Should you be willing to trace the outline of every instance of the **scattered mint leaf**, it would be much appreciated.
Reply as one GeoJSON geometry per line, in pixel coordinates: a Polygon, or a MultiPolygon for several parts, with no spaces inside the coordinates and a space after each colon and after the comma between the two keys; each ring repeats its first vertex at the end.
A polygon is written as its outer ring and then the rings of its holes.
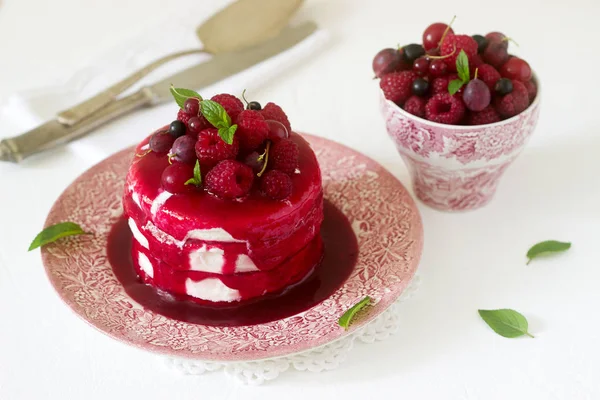
{"type": "Polygon", "coordinates": [[[500,309],[496,310],[477,310],[482,319],[499,335],[508,338],[514,338],[526,335],[532,338],[535,337],[528,332],[528,321],[524,316],[515,310],[507,309],[500,309]]]}
{"type": "Polygon", "coordinates": [[[200,186],[202,182],[201,171],[200,167],[199,160],[196,160],[196,163],[193,171],[194,175],[193,177],[186,181],[184,185],[190,185],[200,186]]]}
{"type": "Polygon", "coordinates": [[[233,125],[228,128],[222,127],[224,128],[219,128],[218,133],[224,142],[230,145],[233,143],[233,138],[238,126],[237,125],[233,125]]]}
{"type": "Polygon", "coordinates": [[[461,50],[456,60],[456,66],[459,79],[466,83],[470,80],[469,63],[468,57],[464,50],[461,50]]]}
{"type": "Polygon", "coordinates": [[[451,95],[453,95],[459,91],[460,89],[464,84],[464,82],[463,81],[459,79],[455,79],[455,80],[450,81],[448,85],[448,90],[451,95]]]}
{"type": "Polygon", "coordinates": [[[205,118],[216,128],[229,128],[231,125],[231,119],[224,108],[218,103],[214,101],[210,100],[205,100],[201,102],[201,111],[205,118]]]}
{"type": "Polygon", "coordinates": [[[351,322],[354,317],[359,311],[363,309],[371,303],[371,297],[367,296],[364,298],[349,309],[341,316],[338,322],[340,326],[347,330],[351,322]]]}
{"type": "Polygon", "coordinates": [[[185,101],[190,98],[198,98],[202,102],[202,96],[195,91],[188,89],[180,88],[176,88],[171,84],[170,91],[176,102],[182,110],[184,107],[185,101]]]}
{"type": "Polygon", "coordinates": [[[63,222],[49,227],[40,232],[35,238],[32,242],[28,250],[31,251],[37,248],[56,241],[61,238],[69,236],[73,236],[77,235],[88,234],[78,224],[71,222],[63,222]]]}
{"type": "Polygon", "coordinates": [[[526,255],[528,259],[527,265],[535,258],[539,256],[561,252],[568,250],[571,246],[571,242],[563,242],[552,240],[548,240],[536,244],[530,248],[526,255]]]}

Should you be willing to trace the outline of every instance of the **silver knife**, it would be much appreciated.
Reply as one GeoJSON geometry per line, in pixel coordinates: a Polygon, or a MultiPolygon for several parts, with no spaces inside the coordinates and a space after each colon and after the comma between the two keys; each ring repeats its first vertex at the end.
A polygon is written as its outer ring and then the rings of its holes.
{"type": "Polygon", "coordinates": [[[172,100],[169,88],[172,84],[177,87],[201,88],[229,77],[296,45],[314,32],[318,28],[314,22],[307,22],[299,26],[286,28],[276,37],[256,46],[238,51],[218,54],[208,61],[175,74],[155,84],[145,87],[130,95],[114,101],[86,118],[70,126],[64,125],[55,119],[21,135],[0,141],[0,161],[9,161],[18,163],[27,157],[77,138],[105,123],[141,107],[155,105],[172,100]]]}

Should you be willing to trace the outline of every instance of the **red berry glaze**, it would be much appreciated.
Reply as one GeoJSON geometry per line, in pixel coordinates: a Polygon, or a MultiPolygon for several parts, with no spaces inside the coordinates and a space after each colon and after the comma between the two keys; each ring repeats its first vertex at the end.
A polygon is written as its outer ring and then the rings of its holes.
{"type": "Polygon", "coordinates": [[[289,197],[292,193],[293,187],[291,178],[286,174],[278,170],[270,170],[261,178],[261,191],[267,196],[275,200],[283,200],[289,197]]]}
{"type": "Polygon", "coordinates": [[[240,140],[240,149],[247,153],[258,148],[267,138],[269,131],[269,127],[261,113],[254,110],[244,110],[237,117],[236,122],[238,126],[235,135],[240,140]]]}
{"type": "Polygon", "coordinates": [[[470,65],[473,57],[477,55],[478,49],[477,43],[471,36],[465,35],[459,35],[449,34],[445,37],[441,47],[441,56],[449,56],[443,59],[450,71],[456,71],[456,60],[461,51],[464,50],[469,60],[470,65]]]}
{"type": "Polygon", "coordinates": [[[426,105],[426,118],[431,121],[447,124],[459,124],[465,115],[465,106],[459,98],[448,93],[441,93],[435,95],[430,98],[426,105]]]}
{"type": "Polygon", "coordinates": [[[270,150],[269,159],[269,163],[272,168],[281,171],[290,175],[294,174],[298,166],[299,150],[297,145],[291,139],[283,139],[273,145],[270,150]]]}
{"type": "Polygon", "coordinates": [[[516,57],[512,57],[502,65],[499,72],[502,76],[506,78],[518,80],[522,82],[526,82],[530,80],[532,76],[532,72],[530,67],[528,63],[524,60],[520,58],[516,57]]]}
{"type": "Polygon", "coordinates": [[[185,185],[186,182],[193,177],[193,171],[194,167],[193,165],[176,162],[164,169],[161,179],[161,185],[163,189],[173,194],[190,192],[195,189],[195,185],[185,185]]]}
{"type": "Polygon", "coordinates": [[[404,110],[418,117],[425,118],[425,108],[427,101],[425,98],[418,96],[412,96],[404,103],[404,110]]]}
{"type": "Polygon", "coordinates": [[[232,121],[236,119],[240,112],[244,110],[244,106],[241,100],[234,96],[226,93],[221,94],[217,94],[210,99],[220,104],[226,111],[229,116],[232,120],[232,121]]]}
{"type": "Polygon", "coordinates": [[[401,106],[412,94],[412,82],[419,76],[412,71],[403,71],[401,72],[394,72],[383,76],[380,82],[380,86],[383,91],[385,98],[401,106]]]}
{"type": "Polygon", "coordinates": [[[196,156],[202,165],[212,166],[221,161],[227,159],[233,159],[237,156],[239,149],[239,141],[235,135],[231,145],[228,144],[220,137],[216,128],[211,128],[203,130],[199,134],[195,146],[195,152],[196,156]]]}
{"type": "Polygon", "coordinates": [[[230,199],[242,197],[248,194],[251,190],[254,178],[254,173],[250,167],[235,160],[225,160],[220,162],[207,173],[206,178],[206,186],[210,192],[224,199],[230,199]]]}
{"type": "MultiPolygon", "coordinates": [[[[447,24],[438,22],[439,23],[434,23],[427,27],[423,33],[422,38],[423,46],[426,51],[437,48],[439,43],[439,42],[448,26],[447,24]]],[[[451,27],[448,31],[448,34],[455,34],[451,27]]]]}
{"type": "Polygon", "coordinates": [[[494,105],[498,113],[504,118],[508,118],[516,115],[524,111],[529,106],[529,94],[525,85],[521,82],[516,80],[512,80],[513,88],[512,92],[503,96],[495,97],[494,105]]]}

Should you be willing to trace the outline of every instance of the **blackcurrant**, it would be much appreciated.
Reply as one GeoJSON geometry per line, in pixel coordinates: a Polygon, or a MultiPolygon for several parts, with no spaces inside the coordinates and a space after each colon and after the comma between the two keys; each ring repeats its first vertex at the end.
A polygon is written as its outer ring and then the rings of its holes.
{"type": "Polygon", "coordinates": [[[410,44],[403,47],[403,56],[406,62],[407,62],[411,65],[413,64],[416,59],[424,55],[425,55],[425,50],[422,45],[418,44],[410,44]]]}
{"type": "Polygon", "coordinates": [[[478,53],[483,53],[483,52],[487,46],[488,42],[488,41],[484,36],[477,34],[475,35],[473,35],[472,38],[477,42],[478,46],[478,53]]]}
{"type": "Polygon", "coordinates": [[[513,89],[513,85],[510,79],[504,78],[500,78],[496,83],[494,89],[497,93],[501,95],[505,95],[511,93],[513,89]]]}
{"type": "Polygon", "coordinates": [[[170,124],[169,128],[169,132],[174,138],[178,138],[186,134],[186,126],[182,121],[176,120],[170,124]]]}
{"type": "Polygon", "coordinates": [[[413,81],[412,86],[412,92],[414,95],[421,96],[425,96],[427,93],[429,89],[429,82],[426,80],[422,78],[418,78],[413,81]]]}
{"type": "Polygon", "coordinates": [[[251,110],[260,111],[262,108],[260,103],[255,101],[250,101],[252,102],[249,102],[246,108],[249,110],[251,110]]]}

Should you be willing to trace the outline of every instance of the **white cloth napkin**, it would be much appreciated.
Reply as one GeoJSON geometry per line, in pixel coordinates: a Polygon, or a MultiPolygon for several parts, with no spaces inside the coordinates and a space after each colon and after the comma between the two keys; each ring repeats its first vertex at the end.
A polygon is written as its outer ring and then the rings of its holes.
{"type": "MultiPolygon", "coordinates": [[[[172,23],[173,19],[169,18],[143,35],[126,41],[88,66],[80,70],[60,85],[45,87],[13,95],[0,105],[0,131],[4,137],[12,136],[26,131],[46,121],[55,117],[56,113],[88,98],[159,57],[178,51],[200,47],[201,43],[195,34],[195,27],[217,10],[206,2],[200,0],[187,15],[194,16],[183,20],[179,16],[176,25],[172,23]]],[[[217,93],[224,92],[240,95],[245,88],[249,93],[289,67],[298,63],[304,58],[322,48],[328,40],[329,36],[323,29],[317,31],[297,45],[236,75],[205,88],[191,88],[198,90],[205,98],[217,93]]],[[[151,132],[140,131],[132,132],[128,130],[127,134],[120,132],[103,132],[97,135],[93,134],[73,142],[68,145],[70,151],[92,163],[98,162],[115,151],[137,142],[151,132]]],[[[192,55],[171,62],[152,73],[134,86],[131,90],[165,77],[210,57],[206,55],[192,55]]],[[[162,124],[167,124],[171,120],[163,120],[162,124]]]]}

